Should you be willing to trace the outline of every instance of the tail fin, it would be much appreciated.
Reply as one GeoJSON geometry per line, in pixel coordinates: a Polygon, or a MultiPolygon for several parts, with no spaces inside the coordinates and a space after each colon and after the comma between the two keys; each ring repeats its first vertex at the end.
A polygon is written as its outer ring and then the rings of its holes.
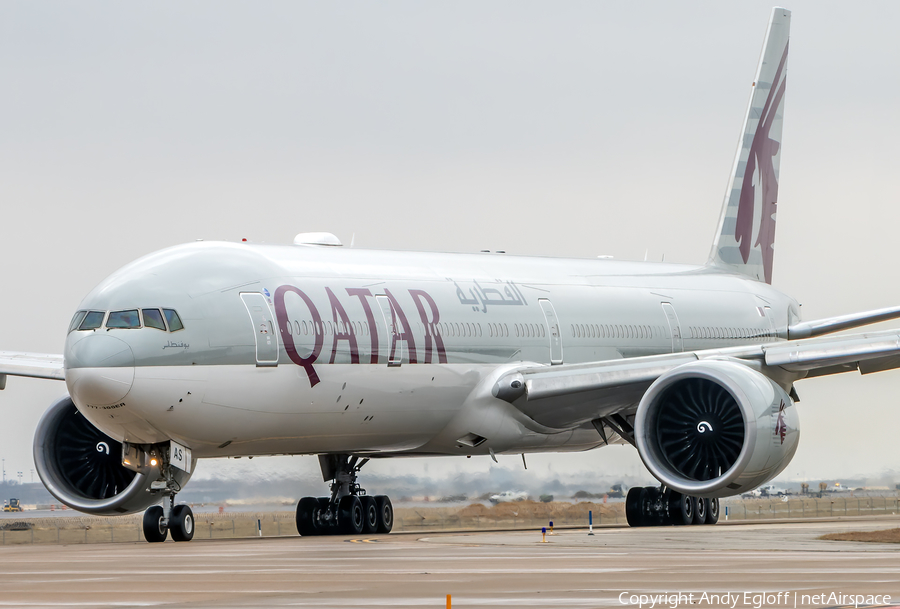
{"type": "Polygon", "coordinates": [[[732,171],[709,264],[771,283],[772,273],[784,102],[791,11],[775,7],[772,13],[750,97],[750,101],[732,171]]]}

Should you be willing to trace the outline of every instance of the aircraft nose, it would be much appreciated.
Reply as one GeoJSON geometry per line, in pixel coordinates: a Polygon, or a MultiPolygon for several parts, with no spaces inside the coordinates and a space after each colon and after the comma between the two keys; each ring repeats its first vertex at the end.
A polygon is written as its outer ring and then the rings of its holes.
{"type": "Polygon", "coordinates": [[[134,379],[134,356],[129,344],[119,339],[102,333],[93,333],[67,346],[65,357],[66,381],[71,396],[79,405],[108,406],[121,401],[131,389],[134,379]]]}

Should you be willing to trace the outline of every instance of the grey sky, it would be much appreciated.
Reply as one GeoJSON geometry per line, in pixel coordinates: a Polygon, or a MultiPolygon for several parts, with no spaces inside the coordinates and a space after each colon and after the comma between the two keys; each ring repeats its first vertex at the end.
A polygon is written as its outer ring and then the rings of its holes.
{"type": "MultiPolygon", "coordinates": [[[[703,262],[710,246],[771,4],[767,2],[381,2],[150,2],[5,2],[0,2],[0,248],[4,297],[0,301],[0,349],[61,353],[67,323],[82,297],[107,274],[144,253],[197,238],[289,242],[297,231],[327,230],[360,247],[465,251],[501,248],[513,253],[619,258],[703,262]]],[[[774,284],[800,300],[807,319],[900,303],[900,289],[892,268],[900,213],[898,198],[900,59],[897,40],[900,4],[797,1],[786,6],[793,11],[774,284]]],[[[900,421],[896,406],[900,372],[861,377],[855,374],[798,383],[803,438],[786,476],[835,477],[900,468],[892,446],[900,421]]],[[[64,385],[16,378],[0,396],[0,449],[8,475],[31,470],[31,437],[38,418],[64,385]]],[[[614,448],[581,455],[534,458],[544,469],[633,471],[640,465],[633,450],[614,448]]],[[[483,469],[491,465],[474,459],[390,462],[369,466],[383,472],[483,469]]],[[[252,468],[313,468],[312,459],[259,461],[252,468]]]]}

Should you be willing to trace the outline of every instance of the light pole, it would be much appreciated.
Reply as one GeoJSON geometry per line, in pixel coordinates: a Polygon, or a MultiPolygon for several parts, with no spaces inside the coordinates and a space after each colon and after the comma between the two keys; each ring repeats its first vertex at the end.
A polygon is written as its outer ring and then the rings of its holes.
{"type": "Polygon", "coordinates": [[[23,472],[19,471],[17,473],[18,483],[19,485],[23,484],[21,482],[21,480],[23,476],[23,472]]]}
{"type": "Polygon", "coordinates": [[[32,469],[30,470],[31,474],[31,482],[33,485],[34,481],[34,469],[32,469]]]}
{"type": "Polygon", "coordinates": [[[6,481],[5,466],[5,459],[1,459],[3,460],[0,460],[0,468],[2,468],[2,472],[3,484],[5,485],[6,481]]]}

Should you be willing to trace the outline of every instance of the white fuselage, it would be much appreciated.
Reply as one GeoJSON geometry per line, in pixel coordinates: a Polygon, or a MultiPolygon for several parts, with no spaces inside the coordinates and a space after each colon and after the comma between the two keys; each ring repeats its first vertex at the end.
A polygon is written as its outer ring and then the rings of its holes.
{"type": "Polygon", "coordinates": [[[512,368],[592,362],[663,353],[766,342],[785,337],[788,325],[797,319],[797,303],[763,283],[704,267],[594,260],[356,250],[339,247],[281,246],[200,242],[163,250],[135,262],[112,275],[85,298],[80,309],[108,312],[161,306],[177,310],[185,328],[172,332],[147,326],[71,331],[66,344],[66,382],[77,407],[95,425],[115,439],[146,445],[173,439],[193,449],[195,457],[330,453],[406,455],[585,450],[603,443],[588,421],[562,428],[547,428],[489,393],[495,378],[512,368]],[[476,447],[459,441],[469,433],[487,439],[476,447]]]}

